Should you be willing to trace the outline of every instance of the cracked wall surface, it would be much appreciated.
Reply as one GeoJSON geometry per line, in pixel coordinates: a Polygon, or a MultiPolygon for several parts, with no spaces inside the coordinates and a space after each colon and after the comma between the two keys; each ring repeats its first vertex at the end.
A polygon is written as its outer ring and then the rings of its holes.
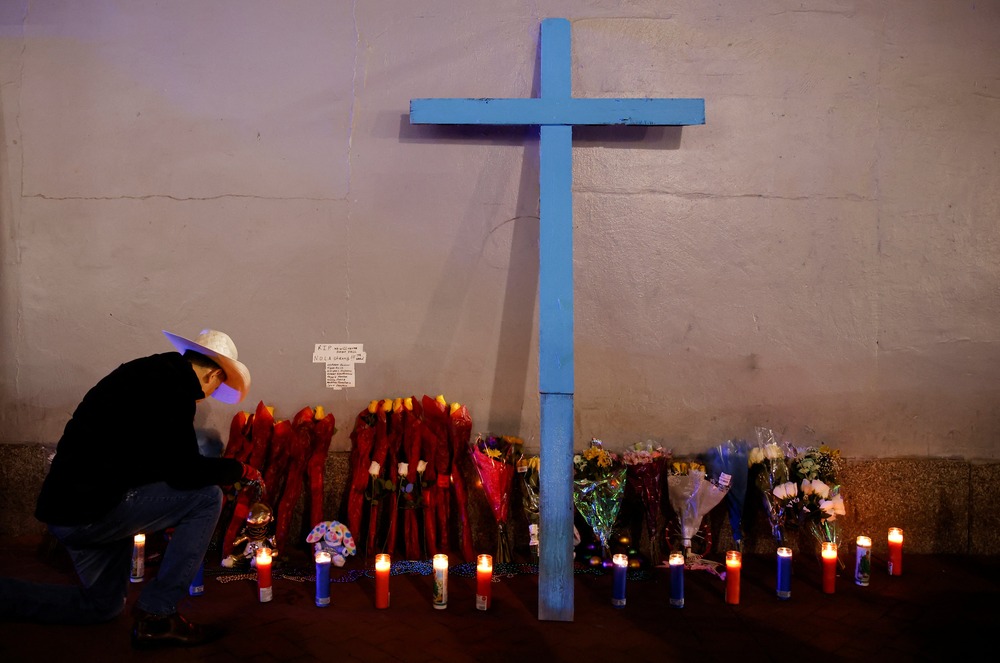
{"type": "MultiPolygon", "coordinates": [[[[53,444],[83,393],[105,373],[132,357],[171,350],[159,330],[193,335],[206,326],[227,330],[254,375],[247,411],[263,400],[286,418],[305,405],[322,405],[339,419],[333,449],[346,452],[354,416],[372,399],[437,393],[468,405],[477,430],[519,435],[538,447],[537,324],[538,142],[535,128],[410,126],[409,99],[432,97],[526,97],[536,94],[540,19],[562,15],[573,23],[573,94],[578,97],[704,97],[708,122],[697,127],[590,127],[574,129],[575,435],[578,450],[593,436],[618,449],[650,438],[685,456],[767,425],[798,445],[826,441],[851,458],[997,459],[1000,455],[1000,386],[993,373],[998,362],[1000,163],[1000,4],[893,0],[751,0],[739,3],[663,2],[457,2],[133,3],[11,0],[0,5],[0,443],[53,444]],[[351,389],[332,390],[311,357],[315,343],[363,343],[367,356],[351,389]]],[[[196,421],[206,435],[225,439],[234,408],[209,401],[196,421]]],[[[127,407],[157,408],[137,395],[127,407]]]]}

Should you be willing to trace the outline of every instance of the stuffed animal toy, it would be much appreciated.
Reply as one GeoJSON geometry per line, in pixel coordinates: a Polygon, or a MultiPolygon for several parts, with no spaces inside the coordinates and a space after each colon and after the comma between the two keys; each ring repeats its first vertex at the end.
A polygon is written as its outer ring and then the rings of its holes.
{"type": "Polygon", "coordinates": [[[356,544],[350,531],[345,525],[337,521],[323,521],[316,525],[307,537],[307,542],[313,544],[315,552],[325,551],[330,553],[332,563],[338,567],[345,565],[346,557],[356,554],[356,544]]]}
{"type": "Polygon", "coordinates": [[[230,568],[248,566],[255,567],[257,551],[263,548],[270,548],[272,557],[277,557],[278,552],[272,530],[273,517],[271,508],[264,503],[256,502],[251,507],[246,519],[246,524],[239,535],[233,542],[233,553],[220,560],[223,567],[230,568]]]}

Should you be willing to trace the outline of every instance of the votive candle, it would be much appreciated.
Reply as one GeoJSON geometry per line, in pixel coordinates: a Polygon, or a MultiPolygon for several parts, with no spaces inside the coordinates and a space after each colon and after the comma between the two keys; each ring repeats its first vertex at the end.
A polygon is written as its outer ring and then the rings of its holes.
{"type": "Polygon", "coordinates": [[[391,559],[389,554],[383,553],[375,555],[375,607],[378,609],[384,609],[389,607],[390,600],[389,581],[391,566],[391,559]]]}
{"type": "Polygon", "coordinates": [[[684,608],[684,580],[685,558],[683,553],[679,552],[674,552],[669,555],[668,560],[670,571],[670,597],[669,601],[672,608],[684,608]]]}
{"type": "Polygon", "coordinates": [[[144,578],[145,544],[145,534],[139,533],[134,536],[134,542],[131,562],[130,581],[134,583],[142,582],[144,578]]]}
{"type": "Polygon", "coordinates": [[[871,548],[872,542],[870,537],[862,535],[856,538],[856,546],[855,583],[860,586],[869,586],[871,563],[871,548]]]}
{"type": "Polygon", "coordinates": [[[628,564],[628,560],[627,555],[621,553],[612,555],[613,573],[613,586],[612,605],[617,608],[621,608],[625,606],[626,602],[625,592],[626,588],[626,579],[628,564]]]}
{"type": "Polygon", "coordinates": [[[888,550],[889,554],[888,565],[888,571],[890,576],[897,576],[901,575],[902,569],[902,561],[903,529],[896,527],[891,527],[888,531],[888,550]]]}
{"type": "Polygon", "coordinates": [[[740,551],[731,550],[726,552],[726,583],[725,600],[727,604],[739,605],[740,597],[740,581],[742,561],[742,556],[740,551]]]}
{"type": "Polygon", "coordinates": [[[270,548],[262,548],[257,551],[255,560],[257,572],[259,598],[260,602],[267,602],[271,601],[273,597],[272,580],[272,560],[270,548]]]}
{"type": "Polygon", "coordinates": [[[491,599],[491,587],[493,572],[492,556],[487,554],[480,554],[477,559],[477,583],[476,606],[477,610],[486,610],[490,607],[491,599]]]}
{"type": "Polygon", "coordinates": [[[433,604],[435,609],[443,609],[447,608],[448,597],[447,593],[448,573],[448,558],[446,554],[435,554],[433,558],[433,571],[434,575],[433,594],[433,604]]]}
{"type": "Polygon", "coordinates": [[[201,596],[204,592],[204,561],[202,561],[192,581],[189,586],[189,595],[194,596],[201,596]]]}
{"type": "Polygon", "coordinates": [[[835,543],[831,542],[823,542],[821,551],[822,561],[822,589],[824,593],[831,594],[835,592],[836,581],[837,547],[835,543]]]}
{"type": "Polygon", "coordinates": [[[788,547],[779,547],[777,550],[777,569],[776,594],[779,599],[785,600],[790,599],[792,555],[792,549],[788,547]]]}
{"type": "Polygon", "coordinates": [[[315,603],[317,607],[327,607],[330,603],[330,574],[332,558],[331,554],[326,551],[318,551],[314,557],[316,573],[316,584],[315,603]]]}

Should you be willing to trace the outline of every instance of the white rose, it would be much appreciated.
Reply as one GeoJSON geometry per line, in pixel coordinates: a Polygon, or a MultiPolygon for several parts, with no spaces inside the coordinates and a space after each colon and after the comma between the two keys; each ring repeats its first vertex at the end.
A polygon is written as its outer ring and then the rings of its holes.
{"type": "Polygon", "coordinates": [[[420,460],[417,465],[417,472],[421,474],[422,474],[426,468],[427,464],[427,462],[423,460],[420,460]]]}
{"type": "Polygon", "coordinates": [[[373,476],[378,476],[380,470],[380,466],[378,462],[372,460],[369,470],[369,474],[373,476]]]}
{"type": "Polygon", "coordinates": [[[400,462],[397,467],[397,471],[400,476],[406,476],[408,473],[408,464],[404,462],[400,462]]]}

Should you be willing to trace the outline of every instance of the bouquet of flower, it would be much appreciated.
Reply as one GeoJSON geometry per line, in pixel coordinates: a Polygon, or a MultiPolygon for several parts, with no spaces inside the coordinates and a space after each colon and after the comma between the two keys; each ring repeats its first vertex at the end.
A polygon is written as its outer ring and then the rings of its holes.
{"type": "Polygon", "coordinates": [[[724,475],[730,476],[729,489],[725,497],[734,544],[738,550],[743,551],[742,515],[744,507],[748,475],[748,446],[745,440],[729,440],[708,450],[705,460],[709,475],[717,479],[724,475]]]}
{"type": "Polygon", "coordinates": [[[791,472],[793,480],[800,483],[802,496],[796,505],[795,511],[799,522],[820,542],[831,542],[839,544],[839,531],[837,517],[846,514],[837,479],[840,458],[839,452],[824,445],[819,447],[810,447],[797,450],[791,465],[791,472]]]}
{"type": "Polygon", "coordinates": [[[637,443],[622,453],[622,460],[626,467],[626,490],[642,504],[650,543],[650,560],[654,566],[659,564],[659,529],[662,497],[663,469],[671,457],[669,451],[664,451],[661,445],[648,441],[644,443],[637,443]]]}
{"type": "Polygon", "coordinates": [[[576,508],[598,538],[601,544],[603,557],[607,558],[610,552],[608,541],[617,518],[626,481],[626,468],[617,455],[604,449],[602,441],[596,438],[591,440],[590,446],[581,454],[573,455],[574,479],[573,501],[576,508]]]}
{"type": "Polygon", "coordinates": [[[750,448],[748,456],[748,469],[755,485],[761,494],[774,540],[780,544],[784,541],[788,506],[798,499],[796,483],[792,481],[787,456],[791,454],[787,443],[779,445],[771,429],[757,428],[758,443],[750,448]]]}
{"type": "Polygon", "coordinates": [[[511,562],[510,546],[507,528],[510,497],[512,482],[523,441],[517,437],[478,434],[475,441],[470,443],[471,457],[480,477],[485,494],[497,522],[497,548],[494,563],[511,562]]]}
{"type": "Polygon", "coordinates": [[[696,462],[672,462],[668,476],[668,496],[681,527],[683,544],[686,556],[691,553],[692,539],[700,527],[704,516],[723,500],[728,491],[728,485],[712,481],[707,477],[704,466],[696,462]]]}
{"type": "Polygon", "coordinates": [[[539,534],[538,530],[540,515],[540,457],[536,455],[528,457],[522,455],[517,462],[517,472],[520,480],[522,505],[528,525],[530,559],[537,564],[539,557],[539,534]]]}

